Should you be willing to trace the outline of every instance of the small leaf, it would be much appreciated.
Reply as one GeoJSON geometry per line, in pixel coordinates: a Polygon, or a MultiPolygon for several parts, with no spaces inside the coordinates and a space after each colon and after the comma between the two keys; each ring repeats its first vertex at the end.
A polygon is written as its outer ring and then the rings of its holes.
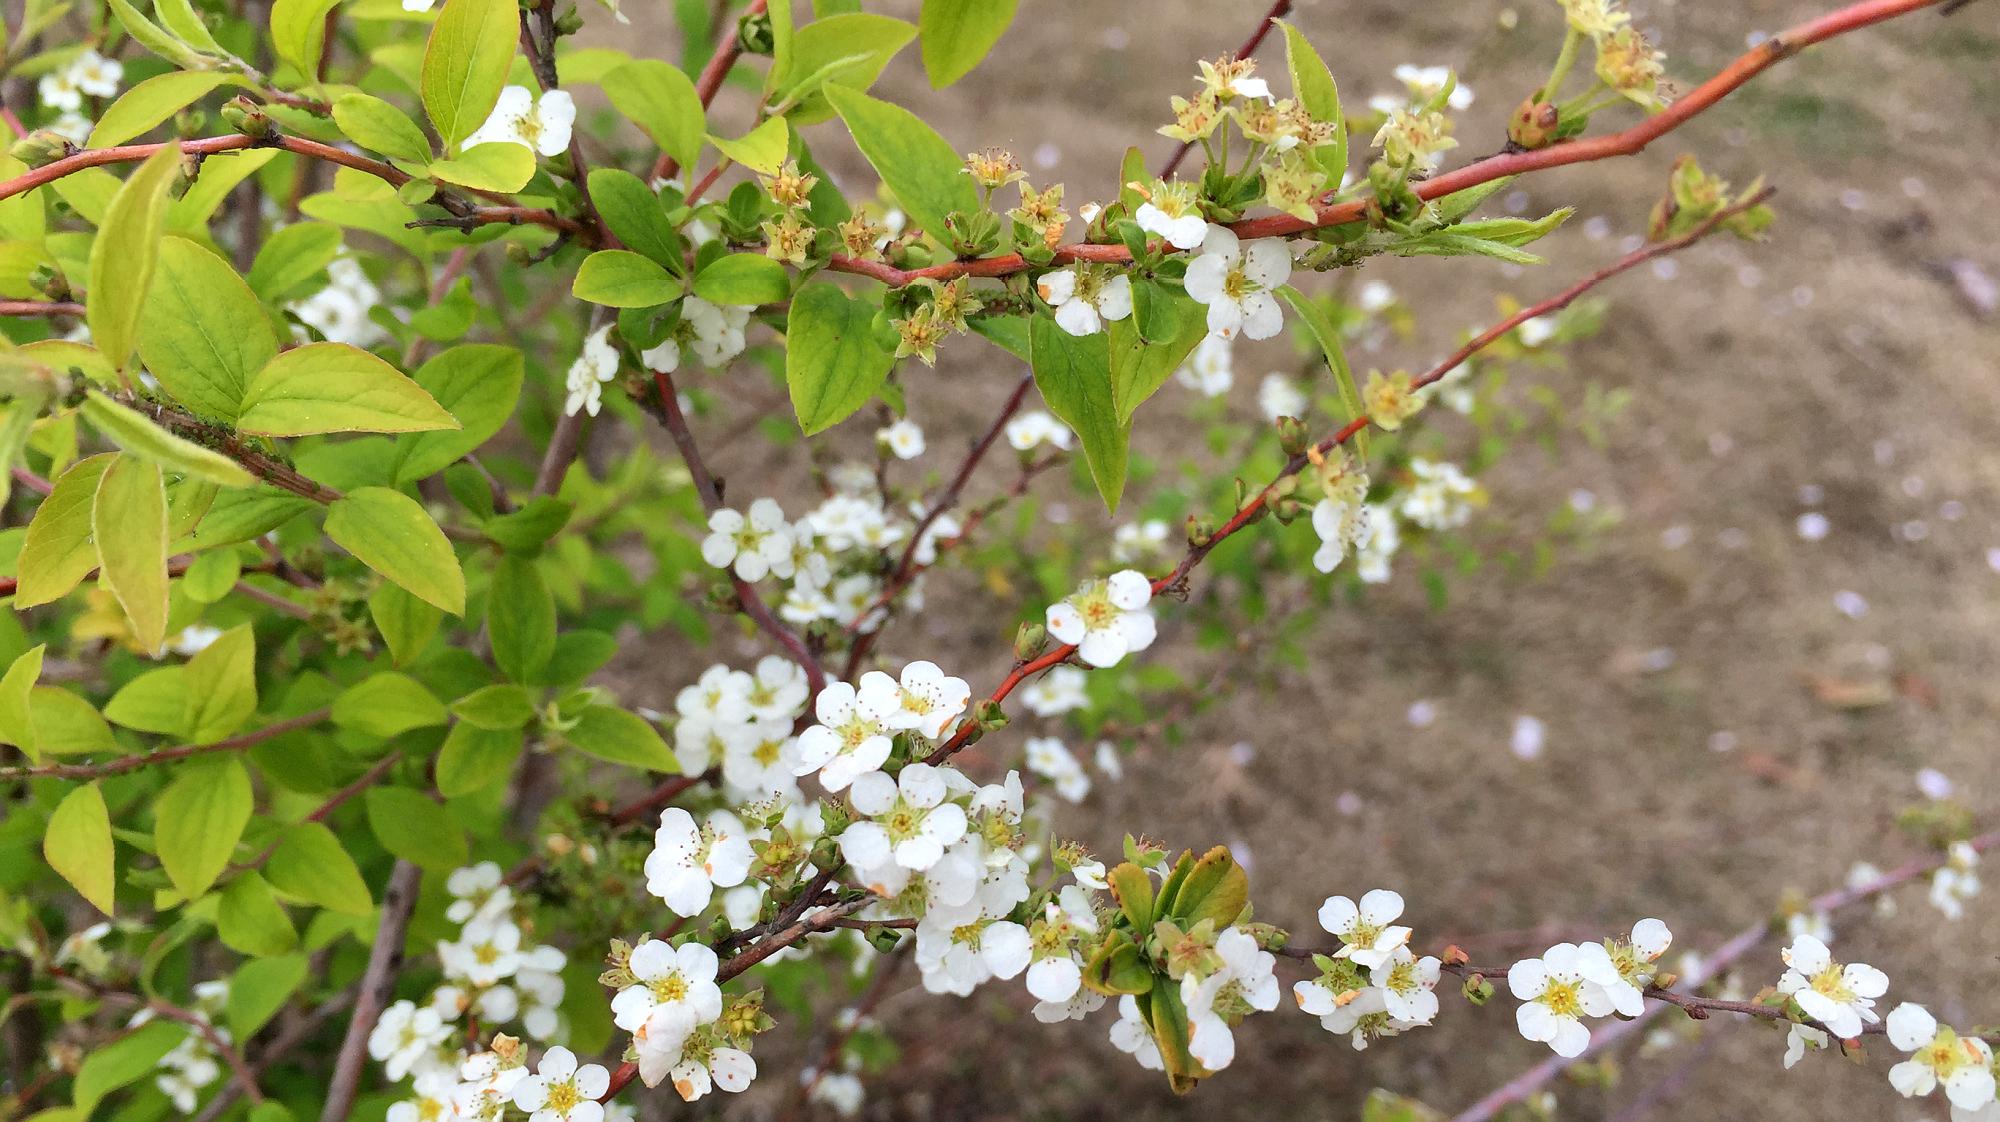
{"type": "Polygon", "coordinates": [[[39,749],[34,743],[31,715],[32,692],[41,674],[46,645],[39,644],[15,658],[0,681],[0,741],[18,747],[31,763],[39,763],[39,749]]]}
{"type": "Polygon", "coordinates": [[[1155,916],[1153,909],[1153,884],[1149,873],[1133,862],[1124,862],[1111,869],[1106,879],[1114,897],[1133,930],[1143,932],[1151,931],[1155,916]]]}
{"type": "Polygon", "coordinates": [[[420,599],[393,583],[384,581],[369,595],[368,602],[371,617],[389,647],[394,665],[405,666],[425,650],[437,633],[442,617],[440,609],[420,599]]]}
{"type": "Polygon", "coordinates": [[[78,1109],[85,1118],[107,1094],[154,1072],[161,1059],[184,1041],[190,1032],[186,1025],[166,1020],[154,1020],[87,1053],[77,1072],[72,1093],[78,1109]]]}
{"type": "Polygon", "coordinates": [[[339,0],[276,0],[269,9],[268,20],[271,41],[278,57],[288,63],[304,77],[316,76],[323,48],[328,16],[339,0]]]}
{"type": "Polygon", "coordinates": [[[469,850],[462,830],[451,821],[443,806],[411,789],[377,787],[366,791],[366,809],[370,826],[384,849],[399,858],[431,870],[446,871],[462,866],[469,860],[469,850]]]}
{"type": "Polygon", "coordinates": [[[226,1022],[233,1038],[240,1041],[250,1039],[287,1003],[309,975],[309,961],[303,954],[293,954],[245,963],[237,969],[230,981],[226,1003],[226,1022]]]}
{"type": "Polygon", "coordinates": [[[387,157],[419,163],[426,163],[431,155],[431,148],[420,127],[399,109],[386,101],[364,93],[354,92],[335,98],[332,107],[333,118],[344,134],[358,145],[387,157]]]}
{"type": "Polygon", "coordinates": [[[1248,904],[1248,876],[1225,847],[1215,846],[1195,862],[1177,893],[1172,914],[1181,928],[1189,929],[1205,920],[1212,920],[1217,931],[1233,925],[1248,904]]]}
{"type": "Polygon", "coordinates": [[[346,915],[366,916],[374,910],[373,899],[355,863],[329,828],[318,822],[304,822],[287,829],[264,870],[271,885],[286,896],[346,915]]]}
{"type": "Polygon", "coordinates": [[[72,789],[50,816],[42,851],[51,868],[69,882],[85,900],[107,916],[114,914],[115,850],[106,805],[96,784],[86,784],[72,789]]]}
{"type": "Polygon", "coordinates": [[[773,103],[791,103],[785,115],[800,126],[827,119],[832,115],[821,92],[831,84],[862,91],[872,86],[892,58],[918,34],[918,29],[905,21],[878,14],[859,12],[832,14],[816,10],[817,20],[799,29],[793,38],[792,50],[784,69],[773,66],[767,83],[773,103]]]}
{"type": "Polygon", "coordinates": [[[303,345],[281,353],[263,365],[249,383],[237,427],[242,431],[267,436],[292,436],[350,431],[395,433],[458,428],[458,422],[413,381],[376,355],[348,344],[325,342],[303,345]]]}
{"type": "Polygon", "coordinates": [[[164,486],[158,465],[120,453],[102,473],[92,513],[92,531],[97,550],[101,584],[112,592],[132,623],[134,640],[145,650],[157,651],[164,642],[168,608],[167,533],[168,526],[164,486]]]}
{"type": "Polygon", "coordinates": [[[1145,293],[1152,324],[1140,323],[1138,315],[1110,323],[1107,327],[1112,397],[1119,421],[1129,427],[1136,409],[1152,396],[1166,381],[1208,333],[1204,314],[1192,300],[1161,291],[1162,287],[1151,282],[1135,282],[1134,295],[1145,293]],[[1151,338],[1142,335],[1148,328],[1161,334],[1151,338]]]}
{"type": "Polygon", "coordinates": [[[509,555],[496,562],[488,605],[488,628],[494,659],[509,679],[519,683],[534,682],[545,668],[556,646],[556,611],[554,601],[534,561],[509,555]]]}
{"type": "Polygon", "coordinates": [[[446,536],[420,504],[399,492],[383,487],[362,487],[331,504],[324,527],[328,536],[366,565],[419,598],[451,614],[463,615],[465,595],[463,572],[446,536]]]}
{"type": "Polygon", "coordinates": [[[1336,83],[1320,55],[1305,37],[1291,23],[1280,20],[1279,24],[1286,36],[1288,67],[1296,99],[1314,121],[1333,125],[1333,141],[1315,147],[1313,154],[1315,162],[1336,186],[1346,170],[1348,138],[1336,83]]]}
{"type": "Polygon", "coordinates": [[[113,198],[90,248],[86,318],[93,342],[114,367],[124,368],[136,343],[141,312],[155,269],[168,201],[168,189],[180,171],[179,143],[169,143],[140,165],[113,198]]]}
{"type": "Polygon", "coordinates": [[[773,259],[757,254],[737,253],[723,256],[709,263],[696,274],[692,287],[695,295],[716,304],[753,306],[783,301],[790,293],[790,277],[783,265],[773,259]]]}
{"type": "Polygon", "coordinates": [[[81,459],[59,476],[52,491],[36,509],[27,531],[18,563],[19,575],[14,607],[21,609],[48,603],[67,595],[99,563],[92,535],[92,516],[99,482],[117,454],[107,453],[81,459]]]}
{"type": "Polygon", "coordinates": [[[563,735],[575,748],[600,759],[653,771],[673,773],[680,771],[675,756],[650,723],[630,712],[611,706],[593,705],[583,710],[572,727],[563,735]]]}
{"type": "Polygon", "coordinates": [[[183,669],[186,715],[182,723],[192,741],[207,745],[223,739],[240,729],[256,711],[255,641],[249,624],[242,624],[226,632],[187,662],[183,669]]]}
{"type": "Polygon", "coordinates": [[[1070,336],[1050,318],[1038,315],[1031,322],[1032,367],[1036,384],[1051,412],[1077,432],[1093,477],[1107,508],[1115,512],[1124,488],[1127,465],[1129,426],[1118,418],[1113,392],[1108,336],[1102,332],[1087,336],[1070,336]]]}
{"type": "Polygon", "coordinates": [[[724,156],[733,162],[766,175],[776,173],[786,158],[790,147],[791,129],[788,120],[779,116],[766,119],[742,137],[732,139],[711,135],[706,139],[724,156]]]}
{"type": "Polygon", "coordinates": [[[634,174],[617,168],[596,168],[591,171],[588,180],[589,193],[597,212],[621,243],[664,266],[678,267],[682,241],[667,218],[658,195],[634,174]]]}
{"type": "Polygon", "coordinates": [[[450,149],[483,124],[493,110],[506,83],[521,33],[516,0],[447,0],[431,30],[422,65],[420,86],[422,101],[434,127],[450,149]]]}
{"type": "Polygon", "coordinates": [[[331,718],[336,725],[386,739],[413,729],[445,724],[448,712],[432,693],[414,679],[398,672],[379,672],[346,690],[333,702],[331,718]]]}
{"type": "Polygon", "coordinates": [[[827,97],[842,118],[865,157],[918,226],[936,238],[946,236],[945,216],[953,212],[974,213],[982,209],[971,178],[963,172],[962,154],[920,119],[906,109],[836,85],[827,87],[827,97]]]}
{"type": "Polygon", "coordinates": [[[428,173],[437,179],[479,191],[515,192],[526,186],[533,177],[536,167],[535,153],[526,146],[506,141],[491,141],[467,148],[457,157],[435,161],[428,166],[428,173]]]}
{"type": "Polygon", "coordinates": [[[809,436],[821,432],[854,413],[879,390],[895,360],[893,352],[879,344],[872,327],[877,309],[867,302],[851,299],[839,288],[826,282],[804,285],[791,301],[787,331],[786,378],[794,411],[804,433],[809,436]]]}
{"type": "Polygon", "coordinates": [[[176,71],[157,75],[133,86],[102,112],[87,141],[87,147],[100,148],[121,145],[153,128],[220,86],[237,82],[235,76],[215,71],[176,71]]]}
{"type": "Polygon", "coordinates": [[[536,716],[534,697],[522,685],[496,684],[476,690],[453,703],[450,711],[462,721],[486,730],[504,731],[520,729],[536,716]]]}
{"type": "Polygon", "coordinates": [[[593,253],[584,260],[572,283],[572,294],[580,299],[605,306],[623,308],[644,308],[666,303],[681,295],[681,284],[662,266],[648,257],[626,250],[602,250],[593,253]]]}
{"type": "Polygon", "coordinates": [[[398,486],[412,483],[448,467],[492,438],[513,414],[524,376],[523,354],[518,348],[486,344],[467,344],[443,350],[413,373],[412,379],[458,422],[459,429],[435,430],[397,438],[395,481],[398,486]]]}
{"type": "Polygon", "coordinates": [[[690,168],[699,156],[706,128],[704,106],[690,79],[680,69],[662,61],[649,59],[632,62],[611,71],[604,79],[603,89],[616,110],[639,126],[657,146],[684,168],[690,168]]]}
{"type": "Polygon", "coordinates": [[[1008,28],[1016,12],[1017,0],[923,0],[919,21],[922,62],[933,88],[943,88],[954,84],[977,66],[1008,28]]]}
{"type": "MultiPolygon", "coordinates": [[[[266,235],[246,279],[253,292],[260,300],[277,300],[295,293],[324,270],[339,254],[343,242],[340,228],[329,223],[305,221],[285,226],[266,235]]],[[[260,361],[248,368],[252,372],[262,365],[260,361]]]]}
{"type": "Polygon", "coordinates": [[[170,879],[182,896],[190,900],[203,894],[226,867],[254,807],[250,780],[242,762],[233,756],[212,756],[187,763],[154,804],[154,840],[158,856],[170,879]]]}
{"type": "Polygon", "coordinates": [[[138,335],[139,352],[147,368],[174,399],[199,414],[227,421],[237,418],[244,395],[256,372],[278,354],[279,342],[268,315],[250,287],[227,261],[195,242],[171,236],[159,244],[158,280],[147,295],[138,335]]]}
{"type": "MultiPolygon", "coordinates": [[[[439,793],[448,798],[463,796],[490,787],[511,775],[524,747],[524,738],[520,727],[508,729],[487,729],[466,720],[454,726],[440,749],[437,761],[436,777],[439,793]]],[[[503,689],[518,687],[493,687],[503,689]]]]}
{"type": "Polygon", "coordinates": [[[286,954],[296,949],[298,941],[296,929],[263,877],[254,871],[246,871],[234,877],[222,893],[217,913],[217,934],[223,944],[240,953],[257,957],[286,954]]]}
{"type": "MultiPolygon", "coordinates": [[[[1339,396],[1346,411],[1345,422],[1364,414],[1363,399],[1351,368],[1345,356],[1339,330],[1318,303],[1290,285],[1285,285],[1278,292],[1294,310],[1320,347],[1333,374],[1339,396]]],[[[1369,453],[1369,431],[1365,426],[1356,431],[1352,439],[1359,459],[1365,463],[1369,453]]]]}

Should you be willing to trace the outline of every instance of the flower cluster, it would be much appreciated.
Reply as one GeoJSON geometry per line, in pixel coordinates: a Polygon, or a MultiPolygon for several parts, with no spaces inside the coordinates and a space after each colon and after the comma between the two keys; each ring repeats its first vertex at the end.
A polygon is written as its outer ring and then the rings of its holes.
{"type": "MultiPolygon", "coordinates": [[[[232,1043],[231,1032],[215,1022],[223,1016],[229,995],[229,984],[221,979],[196,983],[192,989],[194,1000],[186,1011],[204,1026],[203,1031],[191,1031],[158,1061],[154,1084],[183,1116],[196,1114],[200,1091],[221,1077],[222,1061],[211,1038],[225,1045],[232,1043]]],[[[139,1010],[127,1024],[136,1027],[154,1019],[154,1012],[150,1008],[139,1010]]]]}

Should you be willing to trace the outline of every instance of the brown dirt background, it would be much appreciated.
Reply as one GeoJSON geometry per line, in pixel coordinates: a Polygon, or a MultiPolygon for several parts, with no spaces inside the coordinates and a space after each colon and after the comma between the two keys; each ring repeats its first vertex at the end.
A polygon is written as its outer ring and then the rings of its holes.
{"type": "MultiPolygon", "coordinates": [[[[1449,345],[1453,327],[1489,320],[1496,292],[1536,298],[1619,252],[1682,150],[1740,184],[1763,172],[1781,189],[1774,241],[1759,247],[1714,241],[1681,255],[1671,281],[1640,271],[1616,283],[1606,329],[1537,381],[1574,403],[1589,382],[1634,393],[1601,451],[1571,433],[1546,453],[1524,446],[1490,473],[1484,540],[1517,547],[1577,487],[1623,513],[1619,524],[1536,580],[1488,569],[1454,582],[1450,610],[1433,612],[1412,572],[1330,616],[1303,671],[1268,668],[1229,679],[1177,748],[1150,747],[1061,826],[1111,851],[1127,828],[1182,846],[1225,842],[1249,853],[1259,917],[1309,933],[1323,896],[1396,886],[1427,950],[1455,938],[1482,960],[1521,957],[1556,939],[1622,931],[1644,914],[1667,919],[1682,950],[1712,947],[1793,891],[1824,892],[1859,858],[1890,866],[1916,851],[1892,826],[1921,765],[1943,769],[1976,811],[1995,807],[1995,574],[1985,550],[2000,543],[2000,337],[1948,277],[1954,259],[2000,273],[2000,7],[1978,3],[1948,20],[1927,13],[1815,48],[1636,159],[1543,172],[1517,185],[1533,213],[1573,203],[1579,216],[1540,248],[1554,264],[1519,274],[1489,262],[1379,261],[1366,267],[1423,308],[1421,341],[1387,347],[1379,361],[1419,365],[1449,345]],[[1888,704],[1847,712],[1814,698],[1809,678],[1891,684],[1888,704]],[[1803,485],[1823,487],[1831,535],[1809,544],[1794,532],[1803,485]],[[1546,752],[1522,763],[1506,747],[1511,718],[1524,712],[1547,722],[1546,752]],[[1403,714],[1420,697],[1438,703],[1436,724],[1413,730],[1403,714]],[[1839,589],[1866,597],[1868,614],[1849,620],[1832,605],[1839,589]],[[1676,656],[1663,673],[1635,668],[1656,647],[1676,656]],[[1593,215],[1611,224],[1602,241],[1582,232],[1593,215]],[[1335,813],[1345,791],[1360,796],[1358,813],[1335,813]],[[1685,547],[1663,546],[1669,527],[1686,527],[1685,547]]],[[[1029,1019],[1019,984],[986,986],[969,1003],[924,996],[908,976],[883,1008],[905,1058],[870,1084],[866,1118],[1355,1118],[1376,1085],[1455,1111],[1549,1053],[1515,1035],[1509,1001],[1477,1010],[1448,994],[1437,1026],[1357,1053],[1287,1006],[1238,1030],[1238,1063],[1184,1101],[1107,1044],[1108,1016],[1052,1028],[1029,1019]]],[[[1190,85],[1194,61],[1235,47],[1267,6],[1263,0],[1027,2],[985,67],[953,89],[930,91],[910,47],[883,78],[881,95],[914,107],[964,149],[1002,144],[1080,199],[1107,191],[1121,150],[1136,138],[1159,160],[1167,98],[1190,85]],[[1044,143],[1058,154],[1052,169],[1031,162],[1044,143]]],[[[1509,32],[1498,3],[1302,2],[1295,13],[1354,103],[1388,88],[1396,61],[1456,64],[1479,98],[1459,122],[1463,158],[1499,147],[1506,110],[1541,78],[1560,32],[1555,4],[1523,3],[1509,32]]],[[[1679,1093],[1654,1113],[1701,1118],[1943,1118],[1943,1100],[1904,1102],[1886,1084],[1882,1055],[1859,1067],[1826,1057],[1784,1074],[1779,1033],[1716,1020],[1702,1030],[1713,1043],[1624,1062],[1625,1077],[1608,1091],[1557,1083],[1562,1119],[1609,1118],[1665,1078],[1679,1093]]],[[[1886,968],[1893,991],[1961,1024],[2000,1023],[2000,893],[1988,892],[1958,924],[1943,923],[1914,887],[1894,919],[1837,916],[1837,953],[1886,968]]],[[[1633,6],[1684,87],[1744,49],[1746,33],[1786,26],[1830,4],[1653,2],[1633,6]]],[[[891,633],[886,658],[934,657],[984,690],[1007,668],[1002,631],[1016,610],[964,580],[931,588],[953,611],[891,633]]],[[[938,451],[977,431],[1017,376],[981,348],[912,377],[912,408],[938,451]]],[[[635,703],[670,701],[679,651],[666,639],[630,650],[620,677],[635,703]]],[[[755,469],[750,449],[717,449],[718,468],[761,493],[802,494],[796,456],[755,469]]],[[[769,1036],[761,1091],[718,1107],[743,1118],[778,1113],[797,1063],[769,1036]]],[[[1239,350],[1235,405],[1250,415],[1260,374],[1288,357],[1239,350]]],[[[1210,668],[1166,608],[1154,657],[1210,668]]],[[[811,136],[850,185],[870,176],[824,127],[811,136]]],[[[1777,979],[1775,941],[1745,962],[1748,989],[1777,979]]],[[[1159,409],[1148,441],[1171,443],[1173,410],[1159,409]]],[[[717,120],[742,119],[743,99],[726,93],[717,120]]],[[[914,1],[867,5],[914,19],[914,1]]],[[[1281,43],[1259,56],[1282,73],[1281,43]]]]}

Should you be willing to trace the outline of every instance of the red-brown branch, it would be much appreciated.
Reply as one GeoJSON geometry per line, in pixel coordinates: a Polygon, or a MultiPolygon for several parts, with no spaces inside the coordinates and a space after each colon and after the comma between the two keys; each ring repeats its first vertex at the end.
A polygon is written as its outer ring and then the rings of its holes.
{"type": "MultiPolygon", "coordinates": [[[[1527,320],[1560,310],[1593,288],[1641,264],[1694,244],[1734,217],[1766,201],[1776,191],[1769,187],[1721,210],[1682,236],[1638,249],[1574,283],[1556,295],[1522,309],[1484,331],[1410,383],[1415,391],[1439,381],[1473,354],[1501,338],[1527,320]]],[[[1205,542],[1191,547],[1173,571],[1151,582],[1155,596],[1179,585],[1216,546],[1262,518],[1274,498],[1276,482],[1304,470],[1311,459],[1303,452],[1290,458],[1273,482],[1250,499],[1205,542]]],[[[997,705],[1031,677],[1066,661],[1077,651],[1074,645],[1062,644],[1032,660],[1017,665],[987,697],[997,705]]],[[[977,726],[967,719],[925,759],[936,764],[968,744],[977,726]]],[[[1372,421],[1361,414],[1315,446],[1321,455],[1349,441],[1372,421]]]]}
{"type": "MultiPolygon", "coordinates": [[[[696,79],[695,88],[704,110],[713,102],[729,72],[741,55],[742,49],[735,27],[727,27],[724,31],[712,55],[696,79]]],[[[663,151],[652,168],[652,179],[670,179],[678,172],[677,160],[663,151]]],[[[767,6],[767,0],[753,0],[740,18],[747,18],[763,13],[767,6]]]]}
{"type": "MultiPolygon", "coordinates": [[[[1528,172],[1634,154],[1711,107],[1764,70],[1814,44],[1944,2],[1940,0],[1863,0],[1776,34],[1744,54],[1660,112],[1618,133],[1560,143],[1543,149],[1495,155],[1413,185],[1420,199],[1431,200],[1499,179],[1528,172]]],[[[998,278],[1036,267],[1015,254],[910,269],[838,255],[828,264],[831,270],[867,276],[895,288],[922,280],[947,280],[959,276],[998,278]]],[[[1363,219],[1368,201],[1350,200],[1319,206],[1310,221],[1288,214],[1247,219],[1230,225],[1240,238],[1290,237],[1363,219]]],[[[1124,245],[1079,243],[1056,249],[1053,264],[1079,262],[1128,263],[1132,256],[1124,245]]]]}
{"type": "Polygon", "coordinates": [[[213,753],[244,750],[286,733],[311,727],[329,719],[330,708],[321,708],[210,744],[192,744],[163,749],[155,752],[128,756],[96,764],[61,764],[0,768],[0,780],[55,778],[70,780],[89,780],[126,773],[156,764],[171,762],[213,753]]]}

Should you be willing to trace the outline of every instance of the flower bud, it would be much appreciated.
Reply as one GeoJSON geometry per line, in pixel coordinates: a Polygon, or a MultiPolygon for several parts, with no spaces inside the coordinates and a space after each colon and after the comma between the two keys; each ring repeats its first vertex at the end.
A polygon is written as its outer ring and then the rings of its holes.
{"type": "Polygon", "coordinates": [[[737,40],[745,53],[756,55],[770,55],[774,49],[775,39],[770,16],[766,11],[741,17],[737,30],[737,40]]]}
{"type": "Polygon", "coordinates": [[[276,133],[276,125],[260,104],[241,94],[225,102],[220,111],[221,118],[225,125],[239,134],[260,139],[267,139],[276,133]]]}
{"type": "Polygon", "coordinates": [[[10,147],[9,154],[30,168],[39,168],[74,154],[78,149],[69,139],[50,130],[36,130],[17,141],[10,147]]]}
{"type": "Polygon", "coordinates": [[[982,732],[998,731],[1008,724],[1009,719],[999,703],[989,698],[980,700],[974,710],[974,719],[982,732]]]}
{"type": "Polygon", "coordinates": [[[1046,646],[1047,638],[1046,628],[1043,624],[1030,621],[1022,623],[1018,630],[1014,642],[1014,653],[1017,660],[1023,662],[1029,661],[1040,655],[1046,646]]]}
{"type": "Polygon", "coordinates": [[[1191,514],[1186,521],[1186,540],[1189,547],[1198,548],[1207,546],[1213,539],[1216,529],[1213,520],[1191,514]]]}
{"type": "Polygon", "coordinates": [[[1522,102],[1514,111],[1509,121],[1508,135],[1511,142],[1522,149],[1533,150],[1547,146],[1554,138],[1560,119],[1559,110],[1550,103],[1537,101],[1531,97],[1522,102]]]}
{"type": "Polygon", "coordinates": [[[1301,455],[1312,443],[1311,434],[1304,422],[1298,418],[1289,416],[1278,417],[1276,425],[1282,449],[1289,456],[1301,455]]]}

